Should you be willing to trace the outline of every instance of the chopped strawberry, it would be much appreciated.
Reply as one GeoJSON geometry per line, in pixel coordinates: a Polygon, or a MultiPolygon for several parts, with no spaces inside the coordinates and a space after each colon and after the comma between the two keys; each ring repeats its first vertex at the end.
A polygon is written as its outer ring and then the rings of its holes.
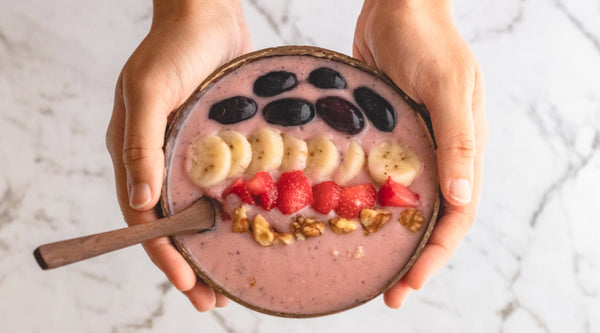
{"type": "Polygon", "coordinates": [[[384,206],[407,207],[418,207],[421,205],[418,194],[411,191],[403,185],[392,180],[389,176],[386,182],[380,189],[379,192],[379,200],[380,204],[384,206]]]}
{"type": "Polygon", "coordinates": [[[275,207],[277,198],[278,197],[277,190],[277,186],[269,173],[264,171],[258,171],[252,178],[247,181],[247,187],[250,193],[255,196],[255,199],[264,209],[268,211],[275,207]]]}
{"type": "Polygon", "coordinates": [[[360,212],[364,209],[371,208],[374,206],[377,196],[377,192],[373,185],[369,183],[357,185],[352,186],[342,187],[340,191],[340,197],[337,205],[335,211],[338,215],[344,218],[355,218],[359,216],[360,212]]]}
{"type": "Polygon", "coordinates": [[[296,212],[313,202],[313,195],[311,185],[309,180],[302,171],[291,171],[282,173],[277,183],[278,196],[277,201],[277,206],[282,213],[288,215],[296,212]]]}
{"type": "Polygon", "coordinates": [[[230,194],[234,194],[240,198],[243,203],[250,204],[256,204],[253,196],[248,189],[247,184],[242,178],[237,178],[223,193],[224,198],[230,194]]]}
{"type": "Polygon", "coordinates": [[[338,203],[340,196],[340,187],[333,181],[327,181],[313,186],[312,191],[314,200],[311,206],[317,212],[323,214],[327,214],[338,205],[338,203]]]}

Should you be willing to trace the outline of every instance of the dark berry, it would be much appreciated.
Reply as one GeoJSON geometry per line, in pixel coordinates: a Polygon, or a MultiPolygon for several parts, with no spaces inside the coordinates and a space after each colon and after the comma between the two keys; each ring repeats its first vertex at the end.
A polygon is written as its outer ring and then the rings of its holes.
{"type": "Polygon", "coordinates": [[[331,96],[319,99],[316,104],[316,110],[320,117],[333,128],[341,132],[349,134],[357,134],[364,128],[364,117],[358,108],[350,102],[340,97],[331,96]]]}
{"type": "Polygon", "coordinates": [[[346,88],[346,82],[342,75],[338,72],[330,68],[326,67],[321,67],[312,71],[309,75],[308,81],[313,85],[318,88],[325,89],[342,89],[346,88]]]}
{"type": "Polygon", "coordinates": [[[312,104],[302,99],[287,98],[285,99],[280,99],[272,102],[266,105],[263,110],[263,116],[268,123],[284,126],[296,126],[305,124],[314,118],[315,114],[314,108],[312,104]]]}
{"type": "Polygon", "coordinates": [[[396,113],[395,111],[388,101],[372,90],[366,87],[360,87],[354,90],[354,97],[357,103],[362,109],[368,118],[377,129],[384,132],[392,132],[396,124],[396,113]]]}
{"type": "Polygon", "coordinates": [[[293,73],[285,71],[272,71],[260,77],[255,81],[253,89],[254,93],[259,96],[264,97],[271,97],[292,89],[296,87],[298,83],[296,75],[293,73]]]}
{"type": "Polygon", "coordinates": [[[250,98],[242,96],[235,96],[219,102],[211,106],[209,113],[209,119],[212,119],[222,124],[233,124],[253,117],[257,111],[257,106],[254,100],[250,98]]]}

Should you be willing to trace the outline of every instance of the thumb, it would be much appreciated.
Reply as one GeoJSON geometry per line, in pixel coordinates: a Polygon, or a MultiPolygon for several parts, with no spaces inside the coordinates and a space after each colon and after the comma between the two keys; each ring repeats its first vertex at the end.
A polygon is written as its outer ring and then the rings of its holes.
{"type": "Polygon", "coordinates": [[[431,90],[435,92],[429,99],[424,98],[425,105],[430,109],[433,128],[438,146],[437,154],[440,183],[443,196],[451,205],[460,206],[468,204],[472,197],[475,151],[475,140],[472,107],[472,98],[473,88],[469,89],[464,86],[455,88],[451,85],[445,85],[439,82],[440,88],[431,90]]]}
{"type": "Polygon", "coordinates": [[[171,108],[165,102],[160,88],[143,78],[137,78],[138,82],[127,82],[124,76],[124,85],[125,89],[123,93],[126,112],[123,151],[123,161],[126,168],[129,203],[132,208],[138,210],[148,210],[157,204],[161,188],[164,165],[164,154],[162,149],[164,141],[164,136],[167,120],[167,114],[171,108]]]}

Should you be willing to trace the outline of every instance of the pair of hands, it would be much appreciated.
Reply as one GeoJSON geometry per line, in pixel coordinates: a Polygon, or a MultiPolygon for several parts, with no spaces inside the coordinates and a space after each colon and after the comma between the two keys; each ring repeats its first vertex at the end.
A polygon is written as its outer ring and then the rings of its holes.
{"type": "MultiPolygon", "coordinates": [[[[425,105],[430,112],[438,147],[438,165],[441,188],[444,198],[441,216],[422,254],[408,274],[384,294],[385,303],[391,308],[398,308],[411,291],[420,289],[427,279],[447,262],[474,220],[481,189],[481,166],[488,133],[484,112],[483,80],[476,60],[454,26],[449,1],[434,2],[366,0],[358,20],[354,37],[353,56],[383,71],[402,89],[417,102],[425,105]]],[[[117,82],[113,113],[107,133],[107,146],[113,160],[118,198],[125,219],[130,226],[157,219],[155,207],[159,199],[164,168],[163,141],[169,115],[182,104],[204,78],[220,65],[251,50],[251,40],[239,0],[213,1],[184,0],[170,1],[155,0],[153,22],[149,33],[125,65],[117,82]]],[[[151,259],[167,276],[173,285],[188,297],[197,310],[204,311],[227,305],[228,299],[202,283],[166,236],[145,242],[143,246],[151,259]]]]}

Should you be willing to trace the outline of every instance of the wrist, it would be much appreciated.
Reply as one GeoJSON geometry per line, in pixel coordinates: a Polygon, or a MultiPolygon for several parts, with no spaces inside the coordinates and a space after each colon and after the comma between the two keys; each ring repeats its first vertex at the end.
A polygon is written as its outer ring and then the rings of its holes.
{"type": "Polygon", "coordinates": [[[419,13],[423,13],[439,15],[451,16],[452,8],[452,0],[365,0],[363,7],[363,12],[375,11],[385,13],[400,11],[404,13],[409,13],[414,14],[419,13]]]}
{"type": "Polygon", "coordinates": [[[178,21],[193,22],[205,22],[210,19],[213,19],[225,16],[236,16],[243,15],[241,4],[239,0],[221,0],[217,1],[211,0],[153,0],[153,16],[152,25],[154,26],[161,23],[178,21]]]}

